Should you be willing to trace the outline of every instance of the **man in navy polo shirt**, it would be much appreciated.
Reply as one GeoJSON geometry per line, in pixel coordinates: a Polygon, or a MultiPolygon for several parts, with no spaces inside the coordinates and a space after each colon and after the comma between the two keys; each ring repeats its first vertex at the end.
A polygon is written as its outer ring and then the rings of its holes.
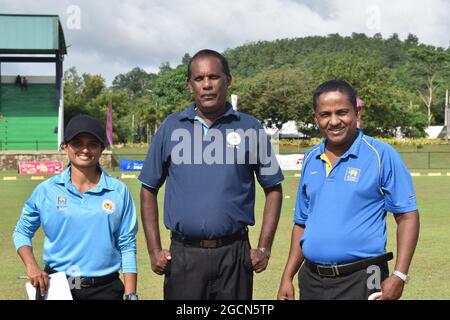
{"type": "Polygon", "coordinates": [[[367,299],[377,293],[380,299],[399,299],[408,278],[407,274],[418,239],[419,229],[419,219],[412,179],[398,153],[390,146],[365,135],[356,125],[357,117],[361,111],[356,102],[356,92],[347,82],[332,79],[316,88],[313,98],[315,121],[325,140],[305,153],[297,197],[289,257],[282,277],[278,295],[278,299],[294,299],[293,278],[299,269],[300,299],[367,299]],[[387,261],[392,259],[392,253],[386,253],[386,211],[393,212],[397,225],[397,257],[393,274],[389,276],[387,261]]]}
{"type": "Polygon", "coordinates": [[[141,193],[141,215],[153,272],[165,275],[164,299],[252,299],[253,271],[261,272],[267,267],[270,251],[281,211],[283,177],[269,142],[260,123],[254,117],[233,110],[232,106],[226,102],[227,90],[232,80],[227,61],[221,54],[211,50],[203,50],[195,54],[189,63],[187,81],[195,101],[182,112],[172,114],[166,118],[154,138],[139,178],[142,184],[141,193]],[[257,249],[250,249],[247,226],[255,224],[254,210],[255,202],[255,174],[266,195],[262,226],[257,249]],[[162,250],[158,218],[157,193],[165,181],[164,224],[171,232],[170,250],[162,250]]]}

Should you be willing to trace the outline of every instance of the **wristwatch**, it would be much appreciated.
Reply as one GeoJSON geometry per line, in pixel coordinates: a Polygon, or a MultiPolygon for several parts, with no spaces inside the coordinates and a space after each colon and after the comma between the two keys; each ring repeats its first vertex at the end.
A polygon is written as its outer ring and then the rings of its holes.
{"type": "Polygon", "coordinates": [[[402,280],[403,280],[406,285],[410,279],[411,278],[407,275],[397,270],[394,270],[392,274],[398,277],[402,280]]]}
{"type": "Polygon", "coordinates": [[[139,300],[138,298],[138,294],[136,292],[132,292],[128,294],[126,294],[123,296],[123,300],[139,300]]]}
{"type": "Polygon", "coordinates": [[[256,249],[263,253],[266,257],[268,259],[269,259],[271,254],[271,250],[267,248],[258,248],[256,249]]]}

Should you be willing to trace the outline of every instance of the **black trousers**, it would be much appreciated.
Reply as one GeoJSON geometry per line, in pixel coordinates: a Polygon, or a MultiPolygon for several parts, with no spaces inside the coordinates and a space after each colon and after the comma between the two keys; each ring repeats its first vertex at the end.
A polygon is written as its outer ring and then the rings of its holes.
{"type": "Polygon", "coordinates": [[[250,255],[250,245],[248,240],[237,240],[231,244],[216,248],[200,248],[183,244],[184,243],[172,240],[170,247],[172,259],[166,267],[164,285],[164,299],[169,300],[251,300],[253,288],[253,270],[250,255]]]}
{"type": "Polygon", "coordinates": [[[387,262],[377,266],[371,266],[366,269],[360,270],[348,275],[340,277],[323,277],[311,271],[309,267],[303,264],[299,272],[298,276],[300,296],[300,300],[367,300],[372,293],[381,291],[380,286],[381,282],[389,276],[389,271],[387,262]]]}
{"type": "Polygon", "coordinates": [[[123,300],[124,290],[124,286],[120,278],[106,284],[84,288],[76,289],[71,289],[71,293],[74,300],[123,300]]]}
{"type": "MultiPolygon", "coordinates": [[[[120,278],[115,279],[110,282],[88,287],[82,286],[71,288],[71,292],[73,300],[123,300],[124,290],[124,285],[120,278]]],[[[45,265],[45,271],[49,274],[55,273],[56,271],[45,265]]],[[[75,286],[73,285],[76,284],[76,280],[68,277],[69,281],[69,285],[75,286]]]]}

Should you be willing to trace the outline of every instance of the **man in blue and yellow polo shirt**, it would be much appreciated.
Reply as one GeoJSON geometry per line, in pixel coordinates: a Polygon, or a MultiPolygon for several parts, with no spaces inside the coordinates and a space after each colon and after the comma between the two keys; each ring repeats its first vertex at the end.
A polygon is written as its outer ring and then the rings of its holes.
{"type": "Polygon", "coordinates": [[[282,278],[278,295],[279,299],[294,299],[293,277],[300,268],[299,285],[301,299],[368,299],[373,293],[378,293],[380,299],[399,299],[408,278],[407,274],[417,242],[419,231],[419,219],[412,179],[398,153],[390,146],[365,135],[357,126],[357,117],[361,110],[356,103],[356,92],[347,82],[332,79],[316,88],[313,98],[315,122],[326,140],[306,152],[297,197],[290,253],[282,278]],[[392,212],[397,223],[397,257],[393,274],[389,275],[387,261],[392,259],[392,253],[386,253],[386,211],[392,212]]]}

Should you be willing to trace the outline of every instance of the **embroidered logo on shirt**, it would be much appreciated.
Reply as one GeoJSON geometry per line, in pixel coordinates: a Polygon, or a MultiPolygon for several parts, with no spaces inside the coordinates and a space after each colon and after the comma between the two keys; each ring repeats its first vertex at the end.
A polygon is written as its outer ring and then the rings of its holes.
{"type": "Polygon", "coordinates": [[[359,180],[360,173],[360,169],[348,167],[346,171],[345,177],[344,180],[347,181],[354,182],[358,182],[359,180]]]}
{"type": "Polygon", "coordinates": [[[102,209],[109,214],[112,214],[114,211],[115,207],[114,203],[110,200],[108,199],[104,199],[102,205],[102,209]]]}
{"type": "Polygon", "coordinates": [[[317,174],[319,172],[315,171],[311,171],[310,174],[313,175],[317,174]]]}
{"type": "Polygon", "coordinates": [[[66,209],[67,207],[67,198],[64,196],[58,196],[57,201],[57,210],[61,211],[66,209]]]}
{"type": "Polygon", "coordinates": [[[228,144],[237,148],[237,147],[241,142],[241,138],[239,134],[235,132],[231,132],[227,134],[226,139],[228,144]]]}

